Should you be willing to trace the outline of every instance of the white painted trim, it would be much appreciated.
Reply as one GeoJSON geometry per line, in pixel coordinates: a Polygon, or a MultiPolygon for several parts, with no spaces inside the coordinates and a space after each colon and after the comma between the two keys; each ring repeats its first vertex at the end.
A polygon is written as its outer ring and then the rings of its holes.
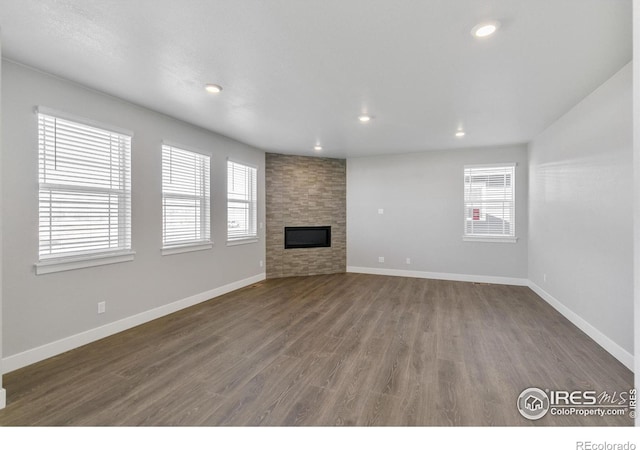
{"type": "Polygon", "coordinates": [[[474,242],[497,243],[517,243],[518,237],[484,237],[476,236],[464,235],[462,239],[467,242],[474,242]]]}
{"type": "MultiPolygon", "coordinates": [[[[250,285],[266,279],[266,274],[262,273],[257,275],[222,286],[145,312],[35,348],[2,359],[2,372],[7,373],[128,329],[250,285]]],[[[534,283],[526,279],[517,278],[428,272],[348,266],[346,272],[368,274],[469,282],[475,282],[521,286],[527,286],[629,369],[634,370],[634,356],[617,344],[581,317],[534,283]]],[[[0,410],[6,403],[6,392],[0,387],[0,410]]]]}
{"type": "Polygon", "coordinates": [[[4,388],[0,388],[0,409],[4,409],[6,406],[6,391],[4,388]]]}
{"type": "Polygon", "coordinates": [[[65,352],[142,324],[222,295],[264,280],[266,276],[265,272],[257,275],[241,280],[170,303],[108,324],[31,349],[2,359],[2,368],[4,374],[65,352]]]}
{"type": "Polygon", "coordinates": [[[614,357],[633,372],[634,370],[634,359],[633,355],[620,346],[576,313],[570,309],[557,299],[533,282],[529,280],[529,287],[539,296],[586,334],[593,340],[614,357]]]}
{"type": "Polygon", "coordinates": [[[252,238],[243,238],[231,240],[228,240],[226,244],[228,246],[233,246],[257,243],[260,239],[251,237],[252,238]]]}
{"type": "Polygon", "coordinates": [[[161,251],[162,256],[164,256],[182,253],[192,252],[206,250],[213,248],[213,242],[209,242],[205,243],[191,244],[169,247],[162,248],[161,251]]]}
{"type": "Polygon", "coordinates": [[[45,260],[35,263],[36,275],[39,275],[58,272],[78,269],[111,264],[131,261],[134,260],[135,251],[124,251],[126,252],[97,255],[92,255],[73,258],[64,258],[45,260]]]}
{"type": "Polygon", "coordinates": [[[347,266],[347,272],[380,275],[395,276],[453,281],[473,282],[499,284],[521,286],[528,286],[528,280],[523,278],[500,277],[496,276],[473,275],[446,273],[427,272],[419,271],[391,269],[363,267],[347,266]]]}
{"type": "Polygon", "coordinates": [[[580,316],[567,307],[561,302],[545,291],[533,282],[524,278],[516,278],[474,275],[443,273],[377,268],[347,266],[347,272],[380,275],[397,276],[455,281],[489,283],[522,286],[527,286],[571,322],[614,357],[633,372],[634,368],[634,356],[612,340],[580,316]]]}

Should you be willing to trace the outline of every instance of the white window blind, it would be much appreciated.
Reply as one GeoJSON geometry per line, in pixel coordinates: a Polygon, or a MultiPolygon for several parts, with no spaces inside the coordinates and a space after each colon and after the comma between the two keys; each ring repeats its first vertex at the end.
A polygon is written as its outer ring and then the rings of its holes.
{"type": "Polygon", "coordinates": [[[163,204],[163,248],[210,243],[210,194],[209,190],[210,174],[210,156],[167,145],[162,145],[162,182],[163,204]]]}
{"type": "Polygon", "coordinates": [[[515,238],[515,164],[495,166],[465,166],[464,171],[464,236],[469,237],[504,238],[515,238]]]}
{"type": "Polygon", "coordinates": [[[131,136],[93,126],[38,111],[39,140],[39,255],[40,261],[71,257],[91,256],[128,251],[131,247],[131,209],[130,168],[131,136]]]}
{"type": "Polygon", "coordinates": [[[227,192],[228,226],[228,240],[233,240],[251,238],[257,238],[257,168],[248,166],[231,161],[228,161],[227,169],[227,184],[228,188],[227,192]]]}

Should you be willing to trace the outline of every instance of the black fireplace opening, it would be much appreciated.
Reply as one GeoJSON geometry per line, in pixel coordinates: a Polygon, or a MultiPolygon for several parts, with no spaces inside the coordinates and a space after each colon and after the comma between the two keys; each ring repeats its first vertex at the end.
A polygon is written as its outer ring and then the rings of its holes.
{"type": "Polygon", "coordinates": [[[304,226],[300,227],[284,227],[284,249],[301,248],[331,247],[331,226],[304,226]]]}

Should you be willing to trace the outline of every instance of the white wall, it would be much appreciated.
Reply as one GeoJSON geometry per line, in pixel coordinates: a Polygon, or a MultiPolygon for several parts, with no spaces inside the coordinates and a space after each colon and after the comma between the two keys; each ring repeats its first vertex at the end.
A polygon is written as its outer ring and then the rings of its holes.
{"type": "Polygon", "coordinates": [[[392,156],[352,158],[347,161],[347,262],[348,270],[454,279],[482,279],[518,283],[527,277],[527,158],[526,145],[507,147],[438,151],[392,156]],[[463,167],[467,164],[512,163],[516,161],[516,233],[519,239],[515,244],[503,243],[466,242],[462,241],[463,229],[463,167]],[[386,259],[384,263],[377,262],[380,255],[386,259]],[[379,207],[384,209],[383,216],[378,214],[379,207]],[[406,265],[406,257],[411,259],[411,265],[406,265]],[[392,271],[414,271],[409,273],[392,271]]]}
{"type": "Polygon", "coordinates": [[[608,350],[626,364],[632,367],[633,339],[633,242],[632,191],[633,187],[632,140],[632,67],[631,62],[532,141],[529,147],[530,193],[529,258],[529,278],[539,292],[608,350]]]}
{"type": "Polygon", "coordinates": [[[4,343],[5,370],[13,369],[68,346],[118,330],[173,309],[165,305],[190,297],[189,303],[206,299],[198,294],[242,285],[242,280],[250,281],[265,276],[258,262],[265,258],[262,230],[259,243],[226,247],[226,160],[228,156],[259,166],[259,221],[264,223],[264,153],[246,145],[117,99],[9,62],[5,60],[2,69],[2,108],[4,112],[2,125],[3,165],[2,171],[4,238],[4,343]],[[36,276],[33,268],[38,258],[38,176],[37,124],[34,106],[45,106],[134,131],[132,143],[132,238],[135,261],[36,276]],[[212,159],[212,226],[214,249],[161,257],[161,143],[163,139],[208,153],[212,159]],[[97,315],[98,301],[107,301],[106,314],[97,315]]]}

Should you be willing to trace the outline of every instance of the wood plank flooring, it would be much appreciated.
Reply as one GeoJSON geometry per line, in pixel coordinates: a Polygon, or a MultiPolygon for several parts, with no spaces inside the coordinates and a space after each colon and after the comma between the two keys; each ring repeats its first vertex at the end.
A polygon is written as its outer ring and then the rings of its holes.
{"type": "Polygon", "coordinates": [[[331,275],[267,280],[6,375],[3,381],[8,394],[8,407],[0,412],[0,425],[88,425],[294,426],[345,425],[359,426],[502,425],[633,425],[629,417],[546,416],[536,422],[522,418],[516,408],[517,396],[527,387],[571,390],[622,391],[632,388],[632,373],[527,288],[356,274],[331,275]]]}

